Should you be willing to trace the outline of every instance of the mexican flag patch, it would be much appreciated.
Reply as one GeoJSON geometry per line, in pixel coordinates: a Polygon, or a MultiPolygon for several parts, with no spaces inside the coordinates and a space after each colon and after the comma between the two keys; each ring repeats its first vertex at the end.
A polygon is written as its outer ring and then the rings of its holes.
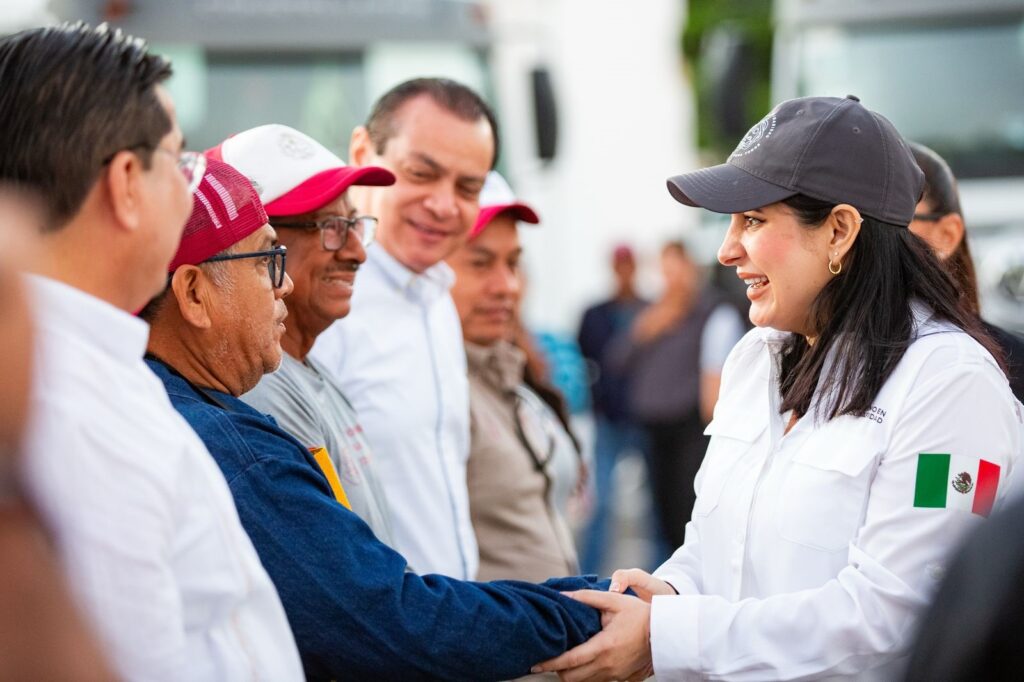
{"type": "Polygon", "coordinates": [[[920,453],[918,457],[918,462],[914,501],[914,507],[960,509],[987,517],[991,511],[996,496],[1001,466],[980,458],[956,456],[949,454],[938,454],[920,453]]]}

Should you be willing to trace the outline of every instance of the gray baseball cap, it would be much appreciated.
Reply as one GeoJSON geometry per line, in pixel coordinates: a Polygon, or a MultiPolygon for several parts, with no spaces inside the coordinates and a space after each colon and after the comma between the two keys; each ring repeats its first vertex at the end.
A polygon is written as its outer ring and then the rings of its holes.
{"type": "Polygon", "coordinates": [[[854,95],[845,98],[825,97],[805,97],[782,102],[746,134],[724,164],[678,175],[668,179],[668,190],[678,202],[720,213],[737,213],[754,209],[800,194],[828,202],[851,204],[862,213],[887,223],[909,226],[923,189],[924,177],[904,139],[886,118],[865,108],[854,95]]]}

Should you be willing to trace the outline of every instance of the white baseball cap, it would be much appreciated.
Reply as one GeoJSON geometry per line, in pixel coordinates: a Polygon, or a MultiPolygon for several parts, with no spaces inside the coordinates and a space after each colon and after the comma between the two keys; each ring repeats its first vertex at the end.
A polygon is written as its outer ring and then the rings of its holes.
{"type": "Polygon", "coordinates": [[[300,214],[315,210],[334,200],[352,185],[386,186],[394,184],[396,177],[389,171],[377,166],[352,167],[315,140],[302,132],[281,124],[270,124],[252,128],[232,136],[204,153],[207,157],[228,163],[251,180],[269,216],[283,216],[300,214]]]}

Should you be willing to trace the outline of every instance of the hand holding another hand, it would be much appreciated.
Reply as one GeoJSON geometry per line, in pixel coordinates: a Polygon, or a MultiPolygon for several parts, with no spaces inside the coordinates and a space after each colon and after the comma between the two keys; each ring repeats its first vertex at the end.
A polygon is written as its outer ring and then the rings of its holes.
{"type": "Polygon", "coordinates": [[[612,574],[609,592],[622,593],[631,588],[638,597],[647,603],[651,603],[653,596],[658,595],[674,595],[678,594],[670,584],[638,568],[631,569],[619,569],[612,574]]]}
{"type": "Polygon", "coordinates": [[[588,641],[555,658],[535,666],[531,672],[557,672],[564,682],[619,680],[642,680],[652,673],[652,657],[650,645],[650,605],[645,601],[621,594],[588,590],[583,590],[565,595],[601,611],[603,630],[588,641]]]}

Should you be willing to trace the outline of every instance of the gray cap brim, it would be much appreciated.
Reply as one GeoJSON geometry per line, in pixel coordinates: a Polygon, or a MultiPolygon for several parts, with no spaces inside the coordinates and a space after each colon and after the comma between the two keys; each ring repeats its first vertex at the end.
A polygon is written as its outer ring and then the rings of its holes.
{"type": "Polygon", "coordinates": [[[733,165],[727,163],[686,173],[669,178],[667,182],[668,190],[675,199],[685,205],[704,208],[717,213],[738,213],[763,207],[794,195],[798,192],[763,180],[733,165]]]}

